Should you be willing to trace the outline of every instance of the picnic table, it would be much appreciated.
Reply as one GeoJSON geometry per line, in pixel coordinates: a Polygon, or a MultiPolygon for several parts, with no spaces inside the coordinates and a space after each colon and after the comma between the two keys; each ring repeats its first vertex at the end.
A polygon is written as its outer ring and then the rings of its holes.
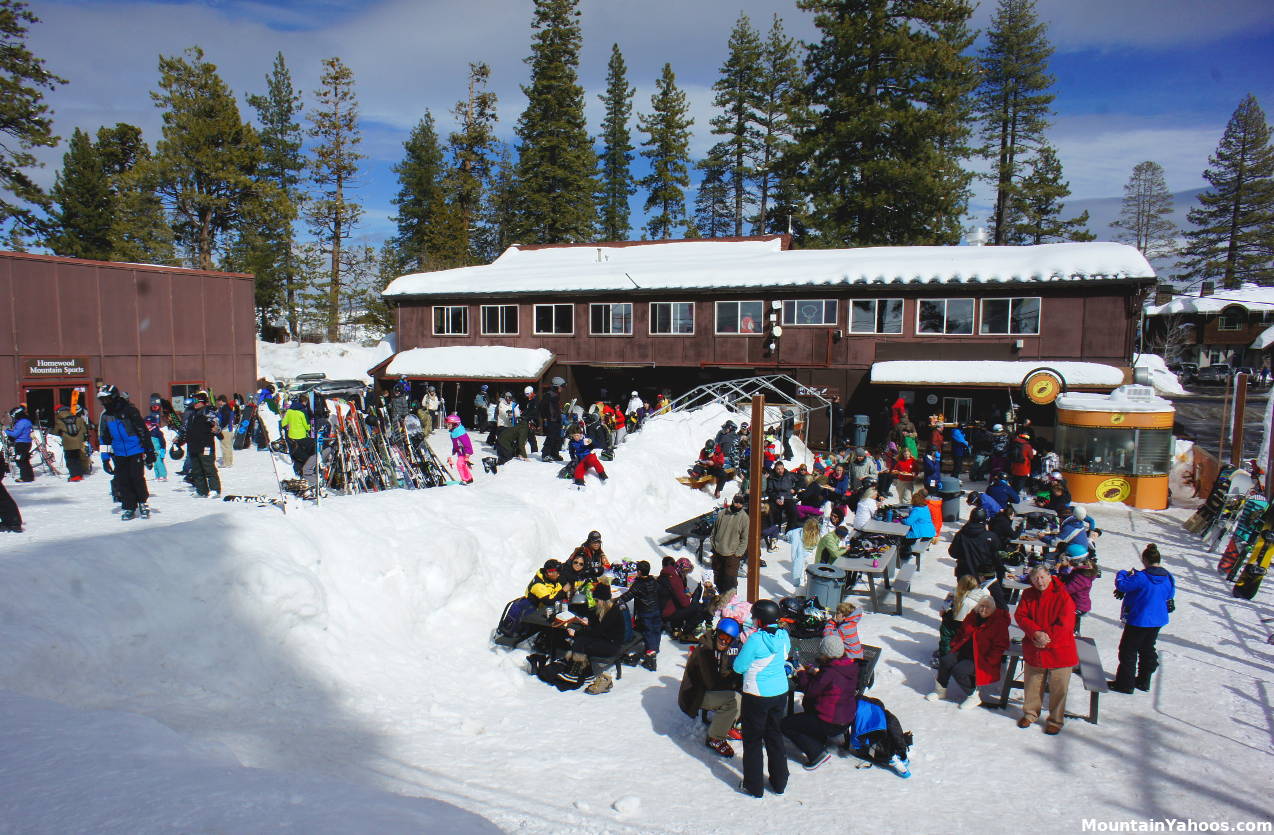
{"type": "Polygon", "coordinates": [[[1015,575],[1007,574],[1001,582],[1002,587],[1008,592],[1008,598],[1010,605],[1014,605],[1019,601],[1021,592],[1031,587],[1029,583],[1018,580],[1015,575]]]}
{"type": "Polygon", "coordinates": [[[716,510],[689,519],[665,529],[669,536],[659,543],[662,546],[683,547],[688,548],[690,539],[698,540],[695,550],[696,560],[702,564],[704,547],[712,533],[711,518],[716,510]]]}
{"type": "MultiPolygon", "coordinates": [[[[1089,692],[1089,712],[1087,716],[1068,713],[1066,715],[1082,718],[1093,724],[1098,724],[1100,694],[1109,692],[1107,675],[1102,665],[1095,640],[1089,637],[1076,637],[1076,646],[1079,663],[1075,670],[1081,677],[1084,687],[1089,692]]],[[[1007,709],[1011,689],[1024,687],[1024,681],[1016,678],[1018,664],[1023,663],[1022,639],[1021,630],[1013,626],[1011,632],[1020,633],[1012,641],[1004,656],[1008,662],[1002,683],[999,704],[990,703],[992,707],[1007,709]]]]}
{"type": "Polygon", "coordinates": [[[1041,514],[1047,516],[1057,516],[1057,512],[1049,508],[1036,505],[1030,502],[1021,502],[1011,504],[1014,513],[1020,515],[1041,514]]]}
{"type": "MultiPolygon", "coordinates": [[[[874,612],[880,612],[880,600],[891,587],[890,582],[898,551],[897,546],[892,546],[877,558],[852,558],[844,556],[839,558],[832,563],[834,567],[842,569],[853,574],[861,573],[867,576],[870,595],[874,612]],[[883,588],[878,592],[876,585],[876,577],[882,578],[883,588]]],[[[846,587],[852,587],[847,578],[846,587]]],[[[901,603],[899,599],[899,613],[901,612],[901,603]]]]}
{"type": "Polygon", "coordinates": [[[855,530],[868,534],[883,535],[902,537],[906,537],[910,532],[909,526],[899,523],[886,522],[873,519],[864,524],[861,528],[855,526],[855,530]]]}
{"type": "MultiPolygon", "coordinates": [[[[881,647],[863,644],[863,658],[857,661],[859,666],[858,695],[861,695],[874,684],[874,672],[881,653],[881,647]]],[[[822,636],[807,638],[792,638],[793,647],[801,664],[811,666],[817,663],[822,636]]],[[[797,691],[795,684],[795,677],[789,678],[787,713],[792,714],[795,709],[795,695],[797,691]]]]}

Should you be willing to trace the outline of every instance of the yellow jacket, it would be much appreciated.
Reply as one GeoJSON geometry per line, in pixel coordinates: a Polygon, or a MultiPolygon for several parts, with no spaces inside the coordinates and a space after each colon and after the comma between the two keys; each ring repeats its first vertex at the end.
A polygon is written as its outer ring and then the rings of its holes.
{"type": "Polygon", "coordinates": [[[543,602],[547,602],[557,599],[563,591],[563,585],[557,581],[548,581],[541,569],[529,585],[527,591],[527,597],[538,599],[543,602]]]}
{"type": "Polygon", "coordinates": [[[310,429],[309,422],[303,411],[289,408],[285,413],[281,423],[287,433],[287,437],[292,440],[308,438],[310,429]]]}

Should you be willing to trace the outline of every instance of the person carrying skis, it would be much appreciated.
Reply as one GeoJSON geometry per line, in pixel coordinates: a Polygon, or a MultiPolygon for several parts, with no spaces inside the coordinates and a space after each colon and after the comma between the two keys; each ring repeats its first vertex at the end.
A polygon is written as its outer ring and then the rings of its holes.
{"type": "Polygon", "coordinates": [[[576,427],[571,430],[570,451],[572,460],[575,464],[573,475],[574,483],[579,486],[585,486],[585,474],[589,468],[594,470],[603,484],[608,477],[601,463],[593,446],[593,439],[584,437],[583,429],[576,427]]]}
{"type": "Polygon", "coordinates": [[[18,467],[20,482],[31,482],[36,479],[30,462],[33,424],[27,415],[24,405],[20,405],[11,409],[8,413],[12,424],[4,431],[13,445],[18,467]]]}
{"type": "MultiPolygon", "coordinates": [[[[190,479],[199,497],[220,496],[221,486],[215,458],[216,443],[220,430],[215,417],[209,408],[209,398],[206,392],[200,391],[193,398],[192,411],[174,443],[180,447],[189,444],[188,457],[190,464],[190,479]]],[[[153,459],[147,461],[148,465],[153,464],[153,459]]]]}
{"type": "Polygon", "coordinates": [[[52,433],[58,436],[62,443],[64,459],[68,472],[68,482],[81,482],[88,469],[85,448],[88,441],[88,425],[80,413],[73,413],[70,406],[63,404],[56,409],[52,433]]]}
{"type": "Polygon", "coordinates": [[[149,519],[150,511],[148,504],[149,494],[144,473],[145,466],[152,466],[157,457],[149,442],[149,433],[138,411],[113,384],[103,384],[96,394],[104,410],[98,425],[99,448],[103,469],[113,476],[112,486],[123,507],[121,521],[130,521],[138,515],[149,519]]]}
{"type": "Polygon", "coordinates": [[[473,480],[470,459],[473,454],[473,445],[468,433],[457,414],[453,413],[446,417],[446,423],[452,442],[452,454],[459,477],[463,484],[471,484],[473,480]]]}

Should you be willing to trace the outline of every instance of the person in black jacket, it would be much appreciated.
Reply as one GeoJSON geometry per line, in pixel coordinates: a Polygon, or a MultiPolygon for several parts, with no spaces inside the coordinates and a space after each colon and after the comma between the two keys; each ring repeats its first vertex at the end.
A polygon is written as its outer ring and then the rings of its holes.
{"type": "Polygon", "coordinates": [[[575,657],[568,655],[568,660],[584,662],[590,656],[609,658],[618,655],[623,646],[626,627],[624,619],[628,616],[623,606],[614,603],[610,586],[600,582],[595,588],[593,594],[597,606],[587,615],[585,628],[568,627],[567,634],[572,637],[571,650],[575,657]]]}
{"type": "Polygon", "coordinates": [[[987,528],[985,511],[976,507],[971,513],[969,519],[953,538],[948,553],[956,560],[955,573],[956,578],[967,574],[984,579],[994,576],[1002,580],[1005,574],[1005,569],[999,557],[999,552],[1003,546],[999,537],[987,528]]]}
{"type": "Polygon", "coordinates": [[[786,496],[782,506],[782,519],[776,518],[774,522],[785,522],[789,530],[799,525],[799,516],[797,510],[796,494],[804,485],[801,480],[793,473],[787,471],[785,464],[781,461],[776,461],[772,470],[766,479],[765,490],[766,497],[771,503],[772,508],[777,506],[776,498],[781,495],[786,496]]]}
{"type": "Polygon", "coordinates": [[[552,385],[538,402],[540,424],[545,436],[545,440],[542,457],[546,461],[563,461],[561,453],[563,437],[562,432],[561,403],[560,386],[552,385]]]}
{"type": "Polygon", "coordinates": [[[120,392],[115,385],[105,384],[98,390],[98,398],[104,410],[99,419],[98,440],[103,470],[112,475],[112,490],[124,508],[120,520],[127,521],[139,515],[148,519],[150,511],[148,505],[149,494],[144,473],[146,466],[153,466],[157,456],[149,439],[149,431],[137,409],[129,401],[126,393],[120,392]]]}
{"type": "Polygon", "coordinates": [[[190,461],[190,479],[199,497],[219,496],[222,489],[215,458],[216,441],[220,434],[220,429],[213,413],[208,409],[209,398],[207,393],[201,391],[195,395],[191,414],[186,421],[176,440],[176,446],[189,446],[188,453],[190,461]]]}
{"type": "Polygon", "coordinates": [[[0,453],[0,532],[8,532],[21,533],[23,529],[22,517],[16,503],[11,497],[3,483],[3,477],[9,473],[9,467],[3,455],[0,453]]]}
{"type": "Polygon", "coordinates": [[[656,670],[656,658],[660,644],[662,628],[662,622],[659,583],[650,573],[651,567],[648,561],[643,560],[636,563],[638,575],[628,590],[616,601],[620,604],[632,599],[635,604],[635,620],[638,627],[643,633],[645,652],[642,664],[645,668],[652,671],[656,670]]]}

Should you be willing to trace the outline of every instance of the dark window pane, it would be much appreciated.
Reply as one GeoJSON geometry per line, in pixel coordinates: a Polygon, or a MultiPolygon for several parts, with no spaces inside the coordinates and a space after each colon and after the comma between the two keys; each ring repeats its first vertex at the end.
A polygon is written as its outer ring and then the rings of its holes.
{"type": "Polygon", "coordinates": [[[899,334],[903,332],[903,301],[899,299],[887,299],[878,301],[878,316],[877,331],[881,333],[899,334]]]}
{"type": "Polygon", "coordinates": [[[650,327],[651,333],[658,334],[666,334],[671,332],[671,311],[672,305],[667,303],[655,303],[651,305],[651,320],[650,327]]]}
{"type": "Polygon", "coordinates": [[[835,324],[837,320],[837,302],[834,300],[824,300],[823,323],[830,325],[835,324]]]}
{"type": "Polygon", "coordinates": [[[919,300],[918,332],[928,334],[940,334],[945,332],[945,302],[941,300],[919,300]]]}
{"type": "Polygon", "coordinates": [[[947,299],[946,334],[972,334],[974,318],[974,301],[970,299],[947,299]]]}
{"type": "Polygon", "coordinates": [[[1040,326],[1040,298],[1036,297],[1013,299],[1012,308],[1012,334],[1038,335],[1040,326]]]}
{"type": "Polygon", "coordinates": [[[546,305],[537,305],[535,308],[535,331],[541,333],[551,333],[553,329],[554,319],[554,307],[546,305]]]}
{"type": "Polygon", "coordinates": [[[607,334],[611,332],[609,326],[608,315],[610,309],[608,305],[590,305],[591,327],[591,332],[597,334],[607,334]]]}
{"type": "Polygon", "coordinates": [[[689,334],[693,333],[694,327],[694,308],[692,302],[675,303],[676,319],[675,332],[681,334],[689,334]]]}
{"type": "Polygon", "coordinates": [[[877,302],[873,300],[855,300],[851,302],[850,315],[850,331],[858,333],[872,333],[876,328],[876,310],[877,302]]]}
{"type": "Polygon", "coordinates": [[[716,316],[717,314],[717,323],[716,330],[720,333],[738,333],[738,303],[734,302],[721,302],[717,304],[716,316]]]}
{"type": "Polygon", "coordinates": [[[563,305],[554,305],[554,333],[569,334],[573,332],[573,305],[565,304],[563,305]]]}
{"type": "Polygon", "coordinates": [[[1009,334],[1010,299],[985,299],[983,303],[981,330],[981,334],[1009,334]]]}

